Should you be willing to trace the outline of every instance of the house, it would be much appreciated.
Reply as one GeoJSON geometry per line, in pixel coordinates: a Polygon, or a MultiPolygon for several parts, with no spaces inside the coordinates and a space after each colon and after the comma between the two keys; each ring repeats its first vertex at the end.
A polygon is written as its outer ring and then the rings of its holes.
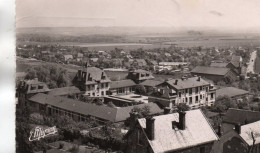
{"type": "Polygon", "coordinates": [[[111,95],[123,94],[127,94],[131,93],[135,91],[134,88],[136,84],[135,82],[129,79],[125,80],[113,81],[111,81],[109,90],[111,95]]]}
{"type": "Polygon", "coordinates": [[[38,78],[36,78],[32,80],[24,80],[20,81],[18,85],[16,90],[17,96],[19,101],[18,102],[19,106],[26,106],[26,99],[30,98],[31,97],[36,94],[41,93],[45,93],[45,94],[49,92],[50,90],[46,84],[42,82],[38,81],[38,78]]]}
{"type": "Polygon", "coordinates": [[[40,94],[35,95],[29,99],[28,99],[27,103],[35,110],[39,111],[44,112],[48,115],[64,115],[68,116],[72,118],[76,121],[85,121],[89,118],[91,118],[97,121],[102,123],[107,122],[124,122],[128,117],[129,119],[131,110],[136,107],[139,108],[148,107],[150,110],[150,115],[158,114],[163,112],[156,104],[152,103],[136,105],[137,106],[119,107],[111,107],[104,105],[98,105],[84,102],[69,98],[58,96],[49,95],[40,93],[40,94]]]}
{"type": "Polygon", "coordinates": [[[134,113],[132,113],[130,118],[133,123],[130,130],[125,136],[127,142],[127,146],[124,152],[129,153],[161,153],[165,152],[170,153],[186,153],[190,152],[195,153],[210,153],[214,142],[219,139],[217,135],[214,131],[206,118],[200,109],[170,114],[161,115],[157,116],[138,119],[134,113]]]}
{"type": "Polygon", "coordinates": [[[237,77],[237,73],[228,68],[218,67],[212,67],[200,66],[196,66],[191,72],[192,75],[196,75],[199,76],[204,77],[213,81],[216,83],[220,81],[234,81],[238,79],[237,77]]]}
{"type": "Polygon", "coordinates": [[[129,79],[133,80],[134,82],[138,84],[146,80],[152,79],[155,77],[153,77],[151,72],[145,70],[139,69],[137,70],[130,70],[126,78],[129,79]]]}
{"type": "Polygon", "coordinates": [[[224,88],[217,89],[216,92],[216,97],[227,96],[233,99],[237,99],[248,98],[249,94],[249,91],[244,90],[233,87],[222,87],[224,88]]]}
{"type": "Polygon", "coordinates": [[[78,62],[83,60],[84,55],[81,53],[77,53],[77,60],[78,62]]]}
{"type": "Polygon", "coordinates": [[[74,86],[71,86],[69,87],[55,88],[50,90],[48,93],[49,95],[58,96],[62,96],[66,97],[71,96],[79,96],[77,95],[81,94],[81,92],[78,88],[74,86]]]}
{"type": "Polygon", "coordinates": [[[149,101],[157,103],[161,106],[164,107],[168,107],[172,108],[179,104],[180,103],[185,103],[191,107],[192,108],[197,108],[201,106],[210,106],[214,104],[216,96],[216,90],[213,85],[199,77],[194,77],[190,78],[174,79],[166,81],[156,86],[156,90],[153,93],[149,95],[149,101]]]}
{"type": "Polygon", "coordinates": [[[238,74],[242,73],[241,72],[241,68],[236,67],[232,62],[227,63],[223,62],[212,62],[210,65],[210,67],[218,67],[222,68],[220,67],[224,68],[228,68],[232,70],[238,74]]]}
{"type": "Polygon", "coordinates": [[[110,79],[109,79],[104,71],[98,68],[94,67],[85,67],[85,68],[78,70],[78,72],[72,81],[74,85],[80,89],[80,90],[85,92],[84,95],[91,97],[103,97],[107,95],[107,91],[109,90],[110,86],[110,79]]]}
{"type": "Polygon", "coordinates": [[[73,56],[71,55],[64,55],[63,58],[64,61],[67,62],[68,62],[73,59],[73,56]]]}
{"type": "Polygon", "coordinates": [[[145,81],[141,83],[139,83],[145,87],[147,93],[152,92],[156,86],[162,83],[163,83],[163,81],[155,80],[145,80],[145,81]]]}

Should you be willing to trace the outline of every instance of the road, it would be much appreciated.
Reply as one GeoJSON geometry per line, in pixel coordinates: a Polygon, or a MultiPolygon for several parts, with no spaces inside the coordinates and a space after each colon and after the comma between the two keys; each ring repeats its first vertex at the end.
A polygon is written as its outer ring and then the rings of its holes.
{"type": "Polygon", "coordinates": [[[251,54],[250,60],[247,68],[247,74],[250,73],[254,73],[254,68],[255,62],[257,55],[257,51],[253,51],[251,54]]]}

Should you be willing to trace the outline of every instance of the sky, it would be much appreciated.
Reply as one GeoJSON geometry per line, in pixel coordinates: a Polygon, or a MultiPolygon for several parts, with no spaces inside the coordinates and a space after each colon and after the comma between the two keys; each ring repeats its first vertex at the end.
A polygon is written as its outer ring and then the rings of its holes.
{"type": "Polygon", "coordinates": [[[159,27],[173,27],[177,28],[184,27],[208,27],[221,29],[227,27],[241,29],[247,29],[260,27],[260,0],[16,0],[16,26],[18,27],[84,27],[95,26],[114,27],[118,26],[159,27]]]}

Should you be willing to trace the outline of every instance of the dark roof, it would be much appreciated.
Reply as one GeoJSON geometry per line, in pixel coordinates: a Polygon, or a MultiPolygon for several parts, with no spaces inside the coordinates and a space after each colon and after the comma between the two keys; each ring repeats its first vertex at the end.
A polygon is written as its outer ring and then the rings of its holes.
{"type": "Polygon", "coordinates": [[[172,86],[177,89],[183,89],[195,87],[207,85],[210,85],[210,83],[201,78],[200,79],[199,81],[199,77],[191,77],[193,78],[179,79],[174,79],[167,81],[166,82],[172,86]],[[178,80],[177,84],[175,84],[176,80],[178,80]]]}
{"type": "Polygon", "coordinates": [[[143,82],[139,84],[146,86],[150,86],[154,87],[162,83],[163,83],[163,81],[153,80],[146,80],[143,82]]]}
{"type": "Polygon", "coordinates": [[[59,96],[73,94],[77,94],[81,93],[79,89],[78,88],[74,86],[69,86],[71,87],[65,87],[52,89],[48,94],[50,95],[59,96]]]}
{"type": "Polygon", "coordinates": [[[79,113],[80,114],[93,116],[101,119],[114,122],[118,122],[126,120],[130,115],[129,114],[131,110],[135,107],[142,107],[146,106],[150,107],[150,110],[151,114],[161,113],[163,111],[154,103],[142,104],[134,106],[124,107],[120,108],[114,107],[110,107],[103,105],[97,105],[80,101],[68,98],[43,94],[38,94],[28,99],[31,101],[43,104],[47,104],[56,107],[67,110],[73,112],[79,113]]]}
{"type": "Polygon", "coordinates": [[[230,63],[211,63],[210,66],[213,67],[225,67],[230,63]]]}
{"type": "Polygon", "coordinates": [[[233,97],[239,96],[247,94],[249,94],[249,91],[244,90],[233,87],[223,87],[225,88],[221,88],[217,90],[216,91],[216,97],[223,96],[227,96],[232,98],[233,97]]]}
{"type": "Polygon", "coordinates": [[[260,120],[260,112],[247,110],[239,109],[230,108],[227,112],[223,119],[224,122],[234,124],[240,123],[241,124],[250,123],[260,120]]]}
{"type": "MultiPolygon", "coordinates": [[[[154,140],[147,139],[153,151],[157,153],[166,152],[171,152],[196,146],[201,144],[208,143],[218,140],[218,137],[214,131],[206,118],[199,108],[195,110],[187,111],[185,116],[186,124],[185,129],[181,130],[176,127],[176,129],[172,129],[172,121],[179,122],[179,113],[170,114],[157,116],[154,116],[154,140]]],[[[144,130],[146,127],[146,120],[147,119],[143,118],[138,120],[138,122],[144,130]]]]}
{"type": "Polygon", "coordinates": [[[110,89],[120,88],[124,87],[128,87],[136,85],[137,84],[133,81],[129,79],[126,80],[112,81],[111,80],[110,89]]]}
{"type": "Polygon", "coordinates": [[[200,66],[195,67],[191,72],[192,73],[208,74],[213,75],[224,75],[226,74],[231,70],[228,68],[212,67],[200,66]]]}
{"type": "Polygon", "coordinates": [[[46,84],[46,83],[38,81],[38,79],[36,78],[32,80],[24,80],[20,81],[17,89],[20,91],[23,91],[27,93],[28,94],[38,93],[49,92],[50,90],[46,84]],[[39,86],[43,86],[42,87],[40,90],[39,86]],[[31,89],[31,87],[33,87],[36,89],[31,89]]]}

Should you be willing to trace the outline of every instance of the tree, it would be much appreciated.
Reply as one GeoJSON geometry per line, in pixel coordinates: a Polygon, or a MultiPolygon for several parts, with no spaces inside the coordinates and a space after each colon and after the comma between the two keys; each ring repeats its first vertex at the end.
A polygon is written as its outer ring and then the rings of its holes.
{"type": "Polygon", "coordinates": [[[186,111],[190,110],[190,107],[185,103],[179,103],[177,106],[177,111],[186,111]]]}
{"type": "Polygon", "coordinates": [[[116,107],[111,100],[110,102],[108,102],[107,106],[115,108],[113,107],[116,107]]]}
{"type": "Polygon", "coordinates": [[[212,110],[220,113],[224,112],[230,108],[237,108],[237,105],[236,104],[230,97],[226,96],[221,96],[217,98],[213,107],[212,106],[212,110]]]}
{"type": "Polygon", "coordinates": [[[146,93],[146,90],[144,86],[139,84],[139,86],[138,84],[135,88],[136,93],[142,95],[146,93]]]}

